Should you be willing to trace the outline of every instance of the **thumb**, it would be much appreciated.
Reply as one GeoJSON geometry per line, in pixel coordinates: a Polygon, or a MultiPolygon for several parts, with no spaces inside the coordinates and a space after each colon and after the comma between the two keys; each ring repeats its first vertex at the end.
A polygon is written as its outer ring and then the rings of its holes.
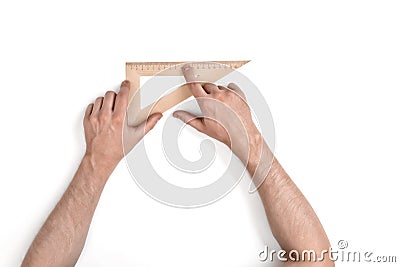
{"type": "Polygon", "coordinates": [[[238,85],[234,83],[229,83],[227,87],[238,94],[245,100],[246,100],[246,97],[244,93],[238,85]]]}
{"type": "Polygon", "coordinates": [[[201,132],[203,132],[204,125],[203,123],[203,119],[196,116],[186,111],[180,110],[178,110],[173,113],[173,115],[174,117],[179,119],[185,123],[191,126],[197,130],[201,132]]]}
{"type": "Polygon", "coordinates": [[[139,132],[143,132],[145,136],[149,131],[153,129],[156,124],[162,117],[163,116],[162,113],[154,113],[145,121],[141,123],[138,127],[139,132]]]}

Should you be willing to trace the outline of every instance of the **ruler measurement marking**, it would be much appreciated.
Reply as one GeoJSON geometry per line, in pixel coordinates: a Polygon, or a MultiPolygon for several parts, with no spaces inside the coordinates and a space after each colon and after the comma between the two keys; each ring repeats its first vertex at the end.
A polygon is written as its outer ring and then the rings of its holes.
{"type": "MultiPolygon", "coordinates": [[[[149,73],[153,72],[167,70],[165,69],[177,70],[179,64],[180,66],[184,62],[135,62],[129,63],[128,61],[129,69],[134,70],[144,73],[149,73]]],[[[234,69],[238,68],[248,62],[246,61],[233,61],[229,62],[223,61],[206,63],[202,62],[193,62],[189,64],[198,70],[205,69],[225,69],[230,68],[234,69]]]]}

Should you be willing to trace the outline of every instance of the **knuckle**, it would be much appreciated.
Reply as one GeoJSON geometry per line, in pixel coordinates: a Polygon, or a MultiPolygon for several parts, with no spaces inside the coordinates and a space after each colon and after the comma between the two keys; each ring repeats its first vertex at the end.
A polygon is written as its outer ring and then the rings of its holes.
{"type": "Polygon", "coordinates": [[[129,92],[128,92],[124,90],[122,91],[121,91],[115,96],[118,97],[120,100],[125,101],[127,99],[128,99],[129,92]]]}
{"type": "Polygon", "coordinates": [[[230,90],[227,90],[226,92],[226,96],[229,100],[230,99],[237,97],[236,93],[230,90]]]}
{"type": "Polygon", "coordinates": [[[110,119],[108,118],[110,117],[108,112],[100,111],[99,114],[99,120],[100,122],[104,122],[110,119]]]}
{"type": "Polygon", "coordinates": [[[91,124],[96,124],[98,121],[97,116],[90,116],[88,120],[90,123],[91,124]]]}
{"type": "Polygon", "coordinates": [[[128,89],[130,88],[125,87],[121,87],[121,88],[118,93],[119,94],[128,94],[130,90],[128,89]]]}
{"type": "Polygon", "coordinates": [[[219,91],[217,91],[213,93],[213,97],[218,100],[224,100],[225,96],[225,95],[223,91],[217,90],[219,91]]]}
{"type": "Polygon", "coordinates": [[[103,97],[97,97],[95,101],[95,106],[101,105],[99,104],[103,102],[103,97]]]}
{"type": "Polygon", "coordinates": [[[113,121],[118,124],[123,122],[124,121],[124,117],[119,113],[115,113],[113,116],[113,121]]]}

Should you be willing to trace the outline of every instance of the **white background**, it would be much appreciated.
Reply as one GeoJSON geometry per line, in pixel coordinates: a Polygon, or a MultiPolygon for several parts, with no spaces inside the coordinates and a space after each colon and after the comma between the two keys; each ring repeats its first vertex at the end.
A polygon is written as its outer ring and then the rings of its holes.
{"type": "MultiPolygon", "coordinates": [[[[109,89],[115,89],[124,78],[124,62],[129,61],[178,61],[248,59],[253,60],[243,72],[262,90],[274,117],[277,138],[276,155],[311,203],[325,228],[333,246],[341,239],[347,240],[351,250],[369,250],[381,255],[397,255],[400,261],[398,204],[400,145],[399,106],[400,72],[400,4],[396,1],[236,1],[109,1],[65,1],[2,1],[0,5],[0,63],[1,113],[0,248],[0,266],[18,266],[32,239],[67,186],[84,152],[83,128],[81,123],[85,106],[109,89]]],[[[77,266],[259,266],[257,256],[265,244],[274,245],[258,196],[246,194],[246,188],[243,183],[221,201],[203,208],[188,210],[169,207],[152,200],[135,185],[122,161],[107,184],[93,220],[87,243],[77,266]]]]}

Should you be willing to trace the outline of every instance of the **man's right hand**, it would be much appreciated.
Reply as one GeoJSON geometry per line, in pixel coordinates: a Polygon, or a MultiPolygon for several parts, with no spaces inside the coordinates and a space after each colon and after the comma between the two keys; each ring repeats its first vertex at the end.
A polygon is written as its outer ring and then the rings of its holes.
{"type": "MultiPolygon", "coordinates": [[[[191,91],[198,103],[202,112],[202,119],[185,111],[175,111],[173,115],[198,130],[228,145],[246,166],[253,179],[254,184],[258,190],[261,199],[263,203],[272,232],[281,247],[287,252],[295,250],[301,253],[306,250],[314,250],[317,254],[328,250],[330,246],[329,241],[323,228],[312,208],[300,191],[276,160],[252,120],[251,113],[244,94],[236,84],[230,84],[226,87],[209,84],[202,85],[196,81],[192,68],[187,66],[182,69],[191,91]]],[[[330,260],[326,253],[324,261],[318,262],[306,261],[287,261],[284,266],[334,266],[334,262],[330,260]]]]}
{"type": "Polygon", "coordinates": [[[189,66],[184,66],[182,70],[189,87],[194,97],[196,98],[202,112],[202,117],[196,116],[186,111],[181,110],[175,111],[173,115],[194,128],[203,133],[225,144],[245,163],[254,161],[258,162],[262,148],[263,138],[254,123],[251,116],[251,112],[243,92],[236,84],[232,83],[226,87],[222,86],[218,86],[210,83],[203,84],[196,82],[193,68],[189,66]]]}

